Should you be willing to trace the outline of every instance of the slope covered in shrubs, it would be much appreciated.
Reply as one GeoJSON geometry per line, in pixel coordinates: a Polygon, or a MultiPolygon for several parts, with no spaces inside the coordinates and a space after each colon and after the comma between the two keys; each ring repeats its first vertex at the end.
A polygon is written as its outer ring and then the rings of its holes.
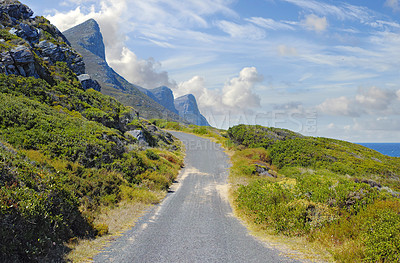
{"type": "Polygon", "coordinates": [[[400,209],[399,192],[400,158],[389,157],[359,145],[337,140],[323,138],[305,137],[287,130],[257,126],[239,125],[228,129],[228,137],[235,146],[236,150],[232,158],[233,164],[231,174],[233,181],[239,183],[234,192],[234,203],[240,215],[258,228],[277,235],[305,237],[308,242],[322,244],[324,248],[332,254],[334,259],[340,262],[396,262],[400,260],[400,209]],[[268,174],[261,174],[256,167],[264,167],[268,174]]]}
{"type": "Polygon", "coordinates": [[[77,75],[84,73],[85,66],[80,55],[72,49],[63,35],[43,17],[32,17],[33,12],[26,6],[15,0],[0,2],[0,51],[2,58],[0,65],[0,234],[0,262],[25,262],[62,261],[63,255],[69,250],[66,246],[67,242],[79,238],[90,238],[107,233],[107,225],[97,223],[102,207],[115,207],[124,202],[156,203],[172,183],[183,163],[180,144],[174,141],[173,137],[145,120],[139,119],[135,109],[123,106],[120,102],[93,89],[83,87],[77,75]],[[128,133],[133,130],[141,130],[147,142],[139,144],[138,139],[128,133]]]}

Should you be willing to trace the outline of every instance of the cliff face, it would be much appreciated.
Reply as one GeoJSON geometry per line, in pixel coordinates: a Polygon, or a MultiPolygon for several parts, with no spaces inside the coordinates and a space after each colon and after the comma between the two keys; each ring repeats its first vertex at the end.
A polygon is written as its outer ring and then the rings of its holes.
{"type": "Polygon", "coordinates": [[[98,24],[94,19],[91,19],[78,26],[66,31],[69,40],[73,43],[78,43],[82,47],[101,58],[101,59],[106,60],[105,53],[105,47],[102,34],[101,33],[100,28],[98,24]]]}
{"type": "Polygon", "coordinates": [[[195,98],[192,94],[188,94],[180,97],[176,99],[174,103],[175,107],[178,111],[180,116],[181,116],[190,122],[196,125],[203,126],[210,126],[206,119],[200,112],[195,98]]]}
{"type": "Polygon", "coordinates": [[[165,86],[162,86],[157,88],[149,90],[152,93],[159,103],[171,111],[177,113],[175,114],[179,114],[175,107],[174,102],[174,96],[172,90],[165,86]]]}
{"type": "Polygon", "coordinates": [[[63,32],[74,48],[81,54],[86,65],[87,73],[91,75],[94,79],[100,83],[102,93],[114,97],[125,105],[133,107],[139,111],[141,116],[148,119],[155,118],[160,118],[174,121],[187,122],[179,116],[176,111],[171,110],[158,102],[158,100],[154,94],[147,90],[130,83],[117,73],[110,67],[105,59],[105,51],[103,39],[99,26],[95,20],[91,19],[83,23],[63,32]]]}

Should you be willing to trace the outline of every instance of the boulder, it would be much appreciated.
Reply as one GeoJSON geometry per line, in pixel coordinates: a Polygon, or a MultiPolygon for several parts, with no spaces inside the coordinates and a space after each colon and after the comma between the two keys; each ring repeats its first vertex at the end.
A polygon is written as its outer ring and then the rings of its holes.
{"type": "Polygon", "coordinates": [[[148,146],[148,144],[146,140],[144,132],[141,130],[133,130],[126,132],[133,137],[136,138],[140,146],[141,145],[148,146]]]}
{"type": "Polygon", "coordinates": [[[15,34],[20,37],[24,39],[27,39],[33,42],[38,42],[40,37],[39,31],[33,27],[32,27],[29,25],[24,23],[20,23],[19,26],[21,29],[16,31],[15,34]]]}
{"type": "Polygon", "coordinates": [[[53,43],[47,40],[44,40],[39,42],[36,46],[36,48],[43,58],[52,64],[54,64],[58,61],[62,61],[67,63],[67,64],[72,70],[75,74],[80,75],[85,73],[85,65],[81,56],[71,48],[66,46],[60,46],[53,43]]]}
{"type": "Polygon", "coordinates": [[[27,77],[33,76],[34,77],[39,77],[36,71],[35,66],[35,59],[33,54],[29,47],[21,45],[12,49],[8,52],[4,52],[0,54],[1,56],[0,68],[2,73],[9,74],[21,75],[27,77]]]}
{"type": "Polygon", "coordinates": [[[29,47],[25,46],[18,46],[12,49],[11,49],[10,53],[12,57],[14,60],[15,64],[26,64],[35,62],[34,56],[29,47]]]}
{"type": "Polygon", "coordinates": [[[91,75],[86,74],[82,74],[78,76],[78,78],[81,83],[84,90],[93,89],[100,92],[101,91],[101,87],[99,83],[95,80],[94,80],[89,76],[91,75]]]}
{"type": "Polygon", "coordinates": [[[273,177],[277,177],[269,173],[269,168],[263,164],[254,164],[255,169],[255,173],[259,175],[260,176],[273,177]]]}

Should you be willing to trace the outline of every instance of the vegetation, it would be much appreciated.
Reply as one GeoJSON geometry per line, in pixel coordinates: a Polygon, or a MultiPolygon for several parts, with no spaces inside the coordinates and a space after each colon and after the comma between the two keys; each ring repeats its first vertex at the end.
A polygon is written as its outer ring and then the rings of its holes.
{"type": "Polygon", "coordinates": [[[41,79],[0,74],[0,235],[0,261],[34,262],[59,260],[79,238],[89,239],[115,233],[119,229],[111,225],[111,220],[103,220],[107,213],[122,209],[128,209],[129,205],[141,207],[158,202],[172,183],[183,164],[182,148],[173,138],[156,127],[188,132],[213,139],[235,151],[232,160],[231,179],[234,183],[233,196],[236,211],[248,222],[277,235],[305,237],[308,243],[321,243],[340,262],[400,262],[400,215],[399,186],[400,166],[399,158],[385,156],[361,146],[332,139],[308,137],[283,129],[241,125],[230,128],[227,132],[210,127],[201,127],[156,119],[149,121],[137,118],[133,108],[126,107],[114,99],[93,90],[84,91],[71,67],[81,58],[64,41],[58,30],[42,17],[22,21],[27,25],[39,30],[39,41],[45,40],[65,49],[65,61],[50,61],[42,57],[40,48],[10,33],[10,28],[20,30],[22,26],[6,14],[1,14],[0,51],[5,52],[22,45],[30,48],[35,60],[34,67],[41,79]],[[148,145],[139,145],[136,138],[129,135],[129,130],[142,130],[148,145]]]}
{"type": "MultiPolygon", "coordinates": [[[[4,148],[0,151],[1,161],[1,211],[0,220],[2,235],[12,238],[13,242],[5,238],[0,245],[2,260],[17,259],[24,261],[34,261],[47,256],[57,250],[62,253],[62,243],[73,237],[91,237],[107,233],[105,226],[92,224],[102,206],[114,206],[124,200],[136,199],[144,196],[143,191],[166,191],[176,176],[182,164],[182,157],[178,154],[162,149],[148,150],[137,148],[133,139],[124,136],[120,131],[106,127],[98,122],[90,121],[79,114],[69,114],[77,111],[72,107],[67,112],[58,107],[51,107],[36,100],[20,95],[15,95],[21,87],[14,85],[12,90],[1,90],[7,93],[0,93],[0,136],[17,150],[8,150],[4,148]]],[[[3,76],[9,82],[18,79],[28,89],[29,78],[25,83],[20,78],[3,76]]],[[[86,98],[90,102],[93,91],[87,91],[86,98]]],[[[148,194],[153,203],[160,199],[148,194]]],[[[142,203],[147,200],[137,199],[142,203]]]]}
{"type": "Polygon", "coordinates": [[[238,125],[228,130],[228,135],[236,150],[232,158],[231,178],[239,185],[234,190],[234,204],[238,213],[251,224],[277,235],[305,237],[308,243],[321,243],[333,256],[338,262],[396,262],[400,260],[400,202],[398,198],[400,167],[399,158],[388,157],[361,146],[342,141],[324,138],[305,137],[287,130],[257,126],[238,125]],[[255,170],[255,165],[266,167],[270,175],[262,176],[255,170]]]}
{"type": "MultiPolygon", "coordinates": [[[[68,61],[79,57],[64,41],[58,30],[43,17],[23,21],[28,25],[40,29],[40,40],[47,40],[60,47],[65,47],[65,61],[49,61],[41,57],[41,48],[32,45],[31,51],[35,58],[34,67],[40,78],[0,74],[0,235],[0,262],[27,262],[60,261],[77,240],[90,239],[114,233],[120,229],[114,226],[109,227],[110,220],[103,220],[105,213],[128,207],[137,207],[137,213],[147,205],[159,202],[174,180],[183,164],[182,147],[168,134],[163,132],[146,120],[137,119],[135,109],[124,106],[116,100],[92,89],[84,90],[71,67],[74,62],[68,61]],[[149,145],[137,145],[137,139],[129,135],[128,131],[141,128],[149,145]]],[[[5,52],[19,45],[31,47],[27,41],[8,32],[11,27],[18,27],[9,18],[1,22],[6,28],[0,30],[0,50],[5,52]]]]}
{"type": "Polygon", "coordinates": [[[120,124],[120,119],[129,114],[133,110],[124,106],[111,97],[105,96],[94,90],[84,91],[76,81],[75,78],[69,76],[72,72],[66,69],[65,63],[56,63],[60,69],[58,75],[64,80],[53,86],[41,79],[36,79],[32,77],[28,78],[20,76],[7,76],[0,73],[0,92],[10,94],[17,96],[23,96],[47,105],[52,107],[73,117],[84,117],[88,120],[92,120],[100,123],[110,128],[121,129],[120,124]],[[62,68],[68,72],[64,74],[60,73],[62,68]]]}
{"type": "Polygon", "coordinates": [[[227,131],[208,126],[204,126],[190,125],[171,121],[160,119],[153,119],[149,121],[155,125],[163,129],[170,130],[179,131],[183,132],[190,133],[203,137],[211,138],[219,143],[225,144],[226,142],[226,132],[227,131]]]}

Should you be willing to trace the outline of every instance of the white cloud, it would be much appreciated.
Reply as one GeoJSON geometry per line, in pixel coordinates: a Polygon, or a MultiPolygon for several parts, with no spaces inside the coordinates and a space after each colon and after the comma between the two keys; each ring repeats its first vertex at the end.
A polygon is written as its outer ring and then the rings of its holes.
{"type": "Polygon", "coordinates": [[[244,19],[247,21],[255,24],[259,26],[267,29],[276,30],[294,30],[294,28],[293,26],[288,24],[289,23],[282,22],[278,22],[272,19],[268,18],[257,17],[253,17],[249,19],[244,19]]]}
{"type": "Polygon", "coordinates": [[[220,29],[234,38],[248,39],[255,40],[259,40],[265,38],[265,32],[261,28],[257,27],[252,24],[247,24],[243,25],[237,24],[233,22],[232,22],[224,20],[216,22],[216,24],[220,29]]]}
{"type": "Polygon", "coordinates": [[[386,0],[385,5],[386,6],[392,8],[395,12],[400,11],[400,4],[399,0],[386,0]]]}
{"type": "Polygon", "coordinates": [[[328,26],[328,23],[326,17],[319,17],[313,14],[311,14],[307,16],[306,17],[302,22],[302,23],[307,29],[316,31],[317,32],[321,32],[326,30],[328,26]]]}
{"type": "Polygon", "coordinates": [[[398,91],[397,89],[396,96],[397,94],[397,99],[400,100],[400,88],[398,91]]]}
{"type": "Polygon", "coordinates": [[[363,107],[376,110],[384,110],[388,108],[388,107],[391,103],[396,97],[394,91],[390,90],[380,89],[374,86],[370,88],[366,90],[367,89],[360,89],[358,93],[355,98],[356,102],[363,107]]]}
{"type": "Polygon", "coordinates": [[[201,112],[205,112],[209,111],[216,112],[222,110],[221,94],[219,90],[210,90],[205,87],[205,79],[199,76],[195,76],[187,81],[179,83],[177,88],[174,91],[174,96],[177,97],[187,94],[193,94],[196,98],[201,112]]]}
{"type": "Polygon", "coordinates": [[[241,107],[246,108],[250,106],[252,107],[256,107],[260,106],[260,97],[253,92],[255,85],[263,80],[263,76],[258,73],[256,67],[246,67],[240,72],[239,77],[232,79],[224,85],[223,91],[222,102],[226,105],[233,107],[241,107]]]}
{"type": "Polygon", "coordinates": [[[399,110],[400,104],[397,100],[399,91],[389,90],[391,89],[384,89],[373,86],[367,89],[360,88],[355,96],[351,98],[344,96],[325,100],[324,102],[317,106],[317,109],[323,113],[330,115],[349,116],[358,117],[362,115],[370,115],[370,116],[383,114],[392,115],[400,115],[400,111],[399,110]]]}
{"type": "Polygon", "coordinates": [[[307,73],[303,75],[298,81],[298,82],[302,82],[313,77],[313,74],[311,73],[307,73]]]}
{"type": "Polygon", "coordinates": [[[321,15],[326,16],[331,15],[339,19],[343,20],[348,19],[353,20],[357,20],[363,22],[370,20],[373,16],[371,11],[367,7],[356,6],[345,3],[339,3],[335,5],[331,5],[320,1],[310,0],[282,0],[291,3],[305,10],[321,15]]]}
{"type": "Polygon", "coordinates": [[[329,115],[350,116],[359,116],[359,114],[357,110],[353,107],[353,105],[352,101],[348,98],[344,96],[341,96],[341,97],[329,99],[326,100],[321,104],[317,106],[317,110],[321,111],[321,112],[329,115]]]}
{"type": "Polygon", "coordinates": [[[137,85],[150,89],[155,88],[161,86],[167,86],[172,87],[176,85],[173,81],[170,80],[167,72],[163,71],[159,71],[161,64],[157,62],[152,58],[145,60],[139,60],[135,54],[127,48],[123,47],[120,57],[113,60],[109,60],[110,65],[112,65],[114,69],[122,75],[126,77],[127,80],[137,85]]]}
{"type": "Polygon", "coordinates": [[[202,112],[225,113],[228,111],[236,112],[260,107],[260,98],[254,91],[257,84],[261,82],[263,78],[257,71],[256,67],[246,67],[241,70],[238,77],[235,77],[226,82],[226,83],[222,89],[210,90],[206,88],[205,81],[201,76],[196,76],[187,81],[179,83],[177,88],[173,90],[176,97],[189,93],[193,94],[197,98],[199,106],[202,112]]]}

